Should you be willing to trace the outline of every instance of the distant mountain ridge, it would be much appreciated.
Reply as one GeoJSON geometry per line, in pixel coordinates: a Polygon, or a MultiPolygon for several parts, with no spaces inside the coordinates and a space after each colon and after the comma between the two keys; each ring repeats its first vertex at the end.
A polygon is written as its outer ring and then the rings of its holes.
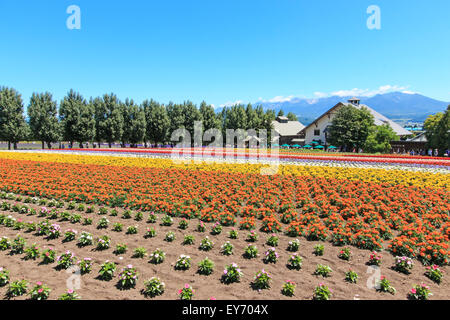
{"type": "MultiPolygon", "coordinates": [[[[370,97],[357,97],[361,100],[361,104],[365,104],[380,113],[393,120],[424,121],[429,115],[444,111],[450,103],[433,99],[419,94],[414,94],[399,92],[390,92],[392,93],[380,94],[370,97]]],[[[298,116],[300,121],[306,125],[335,105],[339,102],[345,102],[352,97],[333,96],[315,99],[295,98],[288,101],[280,102],[256,102],[266,109],[283,110],[285,114],[292,112],[298,116]]]]}

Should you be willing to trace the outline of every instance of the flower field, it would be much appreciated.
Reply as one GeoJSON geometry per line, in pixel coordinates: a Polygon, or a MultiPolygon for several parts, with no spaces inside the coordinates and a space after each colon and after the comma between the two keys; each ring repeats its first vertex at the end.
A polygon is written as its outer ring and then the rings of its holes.
{"type": "Polygon", "coordinates": [[[79,289],[73,289],[83,299],[177,299],[181,297],[229,299],[353,299],[356,295],[362,299],[408,299],[416,285],[426,284],[433,294],[432,299],[448,299],[450,290],[448,278],[450,223],[450,160],[419,157],[369,157],[296,154],[281,153],[277,174],[261,175],[261,169],[271,164],[269,157],[263,161],[228,161],[220,155],[207,161],[173,162],[166,152],[72,150],[55,152],[0,152],[0,238],[0,278],[0,294],[16,299],[29,298],[37,282],[42,282],[36,290],[43,292],[42,283],[50,288],[49,299],[71,296],[67,284],[73,265],[81,269],[79,289]],[[24,279],[29,282],[26,295],[12,295],[13,282],[24,279]],[[405,270],[397,266],[398,257],[411,262],[405,270]],[[439,282],[428,273],[437,269],[444,275],[439,282]],[[396,290],[383,290],[386,278],[396,290]],[[56,257],[47,261],[45,255],[51,249],[56,257]],[[376,275],[380,278],[375,287],[369,285],[376,275]],[[8,279],[2,286],[2,274],[8,272],[8,279]],[[317,245],[323,246],[321,255],[317,245]]]}

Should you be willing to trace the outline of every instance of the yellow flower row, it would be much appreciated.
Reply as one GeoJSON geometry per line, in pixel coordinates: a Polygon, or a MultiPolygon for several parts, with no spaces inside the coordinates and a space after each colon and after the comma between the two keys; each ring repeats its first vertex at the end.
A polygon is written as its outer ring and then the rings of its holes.
{"type": "Polygon", "coordinates": [[[417,172],[398,170],[391,170],[368,168],[336,167],[318,166],[308,166],[284,164],[277,166],[270,166],[266,164],[236,163],[210,162],[176,161],[170,159],[138,157],[128,157],[97,155],[61,154],[18,152],[0,152],[0,159],[24,160],[33,161],[65,163],[101,165],[133,167],[149,167],[167,169],[183,169],[213,171],[219,171],[260,174],[272,174],[311,176],[351,180],[359,180],[371,182],[398,184],[410,186],[427,187],[450,189],[450,175],[441,173],[423,172],[417,172]]]}

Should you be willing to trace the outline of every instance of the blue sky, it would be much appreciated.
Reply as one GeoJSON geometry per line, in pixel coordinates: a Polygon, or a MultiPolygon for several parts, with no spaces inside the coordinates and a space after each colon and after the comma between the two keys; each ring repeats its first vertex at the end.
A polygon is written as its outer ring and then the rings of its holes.
{"type": "Polygon", "coordinates": [[[0,85],[13,87],[20,91],[27,105],[32,92],[51,91],[59,101],[71,87],[88,97],[114,91],[122,100],[129,96],[139,102],[150,97],[164,103],[188,100],[198,103],[204,100],[217,106],[234,101],[281,100],[294,96],[310,98],[335,93],[371,94],[396,90],[417,92],[441,100],[450,101],[450,1],[385,0],[190,0],[139,1],[61,0],[0,0],[0,85]],[[69,30],[66,26],[67,15],[66,10],[69,5],[78,5],[81,10],[81,30],[69,30]],[[369,5],[378,5],[381,11],[381,30],[368,30],[366,23],[370,15],[366,12],[369,5]]]}

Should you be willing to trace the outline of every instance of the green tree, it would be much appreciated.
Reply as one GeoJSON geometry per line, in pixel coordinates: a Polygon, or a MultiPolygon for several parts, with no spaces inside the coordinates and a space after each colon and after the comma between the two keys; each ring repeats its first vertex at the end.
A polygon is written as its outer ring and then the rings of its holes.
{"type": "Polygon", "coordinates": [[[450,149],[450,136],[449,132],[450,128],[450,104],[445,113],[440,112],[434,115],[430,115],[425,121],[424,125],[425,133],[427,140],[427,147],[430,148],[439,150],[439,154],[442,155],[445,150],[450,149]]]}
{"type": "Polygon", "coordinates": [[[111,148],[113,142],[120,141],[123,134],[124,119],[120,107],[120,103],[116,96],[112,93],[103,95],[103,97],[94,99],[93,103],[95,112],[95,129],[96,136],[95,140],[99,143],[105,140],[111,148]]]}
{"type": "Polygon", "coordinates": [[[374,118],[368,109],[363,107],[360,109],[347,105],[340,108],[333,119],[329,128],[328,129],[328,133],[327,142],[334,145],[344,147],[346,151],[355,148],[357,150],[363,147],[374,125],[374,118]]]}
{"type": "Polygon", "coordinates": [[[61,137],[61,130],[58,118],[57,102],[53,100],[51,92],[47,92],[43,93],[33,93],[27,110],[29,119],[29,123],[31,131],[33,137],[42,141],[42,149],[45,149],[45,143],[47,143],[48,148],[51,149],[51,143],[59,141],[61,137]]]}
{"type": "Polygon", "coordinates": [[[284,115],[284,111],[281,109],[280,109],[277,115],[277,117],[285,116],[284,115]]]}
{"type": "Polygon", "coordinates": [[[215,112],[214,108],[210,105],[208,105],[204,100],[200,105],[199,109],[203,123],[203,129],[204,131],[215,128],[220,130],[221,128],[221,122],[220,118],[215,112]]]}
{"type": "Polygon", "coordinates": [[[378,126],[374,126],[372,127],[364,145],[364,151],[373,153],[377,152],[382,153],[386,153],[390,151],[391,147],[390,142],[396,139],[397,135],[387,122],[386,124],[378,126]]]}
{"type": "Polygon", "coordinates": [[[80,145],[80,148],[83,148],[83,143],[94,140],[95,134],[95,130],[94,107],[92,103],[88,104],[84,98],[78,93],[71,90],[70,91],[60,104],[60,111],[59,113],[64,139],[70,142],[70,145],[73,146],[73,142],[77,141],[80,145]]]}
{"type": "Polygon", "coordinates": [[[29,133],[29,128],[25,120],[23,112],[23,102],[20,94],[15,89],[4,87],[0,87],[0,138],[4,140],[8,141],[8,149],[11,149],[11,144],[13,144],[14,149],[17,149],[17,143],[22,139],[28,137],[29,133]]]}
{"type": "Polygon", "coordinates": [[[182,128],[184,128],[185,119],[185,115],[184,115],[182,106],[178,104],[173,104],[171,101],[167,106],[167,110],[170,121],[169,135],[169,139],[170,139],[170,135],[176,130],[182,128]]]}
{"type": "Polygon", "coordinates": [[[136,147],[138,143],[144,141],[146,132],[146,127],[145,112],[140,106],[136,105],[132,99],[131,100],[127,98],[122,105],[122,109],[124,121],[124,131],[122,137],[122,146],[124,146],[128,141],[131,145],[131,147],[136,147]]]}
{"type": "Polygon", "coordinates": [[[296,115],[294,113],[290,112],[287,114],[287,117],[290,122],[291,121],[298,121],[298,119],[296,115]]]}
{"type": "Polygon", "coordinates": [[[161,105],[153,100],[145,100],[142,105],[143,110],[144,108],[146,123],[146,131],[145,140],[156,144],[161,142],[162,143],[167,142],[167,137],[170,126],[170,120],[165,106],[161,105]]]}
{"type": "Polygon", "coordinates": [[[184,127],[188,130],[192,138],[193,136],[194,138],[194,122],[197,121],[202,121],[202,115],[198,109],[193,103],[189,101],[185,101],[182,106],[183,113],[184,117],[184,124],[183,122],[184,127]]]}

